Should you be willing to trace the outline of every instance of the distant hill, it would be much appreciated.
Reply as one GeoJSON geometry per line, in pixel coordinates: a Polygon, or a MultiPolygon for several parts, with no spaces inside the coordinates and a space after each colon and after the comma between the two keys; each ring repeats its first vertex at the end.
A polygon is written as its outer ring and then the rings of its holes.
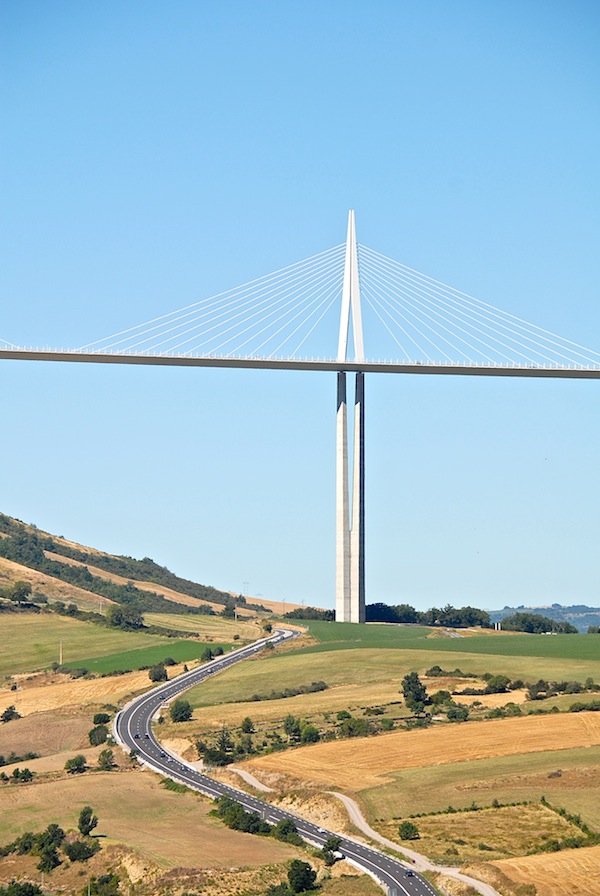
{"type": "Polygon", "coordinates": [[[99,607],[107,603],[134,604],[144,612],[166,612],[178,614],[193,612],[208,613],[220,610],[234,600],[236,604],[248,605],[243,597],[234,597],[229,593],[182,578],[147,557],[140,560],[125,556],[113,555],[50,534],[8,516],[0,514],[0,585],[11,583],[20,578],[31,582],[34,591],[45,594],[51,600],[71,601],[87,611],[91,604],[99,607]]]}
{"type": "Polygon", "coordinates": [[[555,603],[548,606],[526,606],[512,607],[506,606],[501,610],[488,610],[489,615],[492,622],[500,622],[504,617],[512,615],[517,612],[527,612],[536,613],[560,622],[568,622],[582,632],[587,632],[588,626],[595,625],[600,625],[600,608],[589,607],[585,605],[578,605],[564,606],[555,603]]]}

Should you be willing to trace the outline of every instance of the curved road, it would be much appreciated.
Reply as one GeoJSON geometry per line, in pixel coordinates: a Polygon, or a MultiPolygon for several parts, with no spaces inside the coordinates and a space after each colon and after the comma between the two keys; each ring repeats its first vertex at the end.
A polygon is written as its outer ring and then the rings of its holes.
{"type": "MultiPolygon", "coordinates": [[[[215,781],[166,751],[153,734],[152,721],[162,707],[193,686],[232,665],[256,654],[269,642],[275,645],[295,637],[300,633],[276,628],[271,635],[213,660],[170,681],[131,701],[116,716],[113,727],[116,740],[129,751],[136,751],[141,762],[160,774],[182,783],[214,799],[226,795],[236,800],[247,810],[259,813],[267,822],[274,824],[283,819],[292,819],[302,837],[314,845],[322,846],[329,836],[340,836],[277,807],[273,806],[229,785],[215,781]]],[[[404,864],[373,848],[343,836],[339,852],[356,866],[376,879],[391,896],[435,896],[436,892],[429,882],[404,864]]]]}

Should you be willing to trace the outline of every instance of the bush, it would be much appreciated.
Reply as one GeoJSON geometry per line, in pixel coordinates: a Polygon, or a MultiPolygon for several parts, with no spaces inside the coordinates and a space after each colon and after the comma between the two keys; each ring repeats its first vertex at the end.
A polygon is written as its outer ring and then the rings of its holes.
{"type": "Polygon", "coordinates": [[[97,840],[85,841],[81,840],[77,840],[67,844],[64,848],[64,851],[71,862],[82,861],[86,861],[99,851],[100,845],[97,840]]]}
{"type": "Polygon", "coordinates": [[[95,726],[100,725],[108,724],[110,721],[110,715],[105,712],[97,712],[93,718],[93,722],[95,726]]]}
{"type": "Polygon", "coordinates": [[[14,705],[9,705],[0,715],[0,720],[3,724],[13,720],[21,718],[21,716],[16,709],[14,705]]]}
{"type": "Polygon", "coordinates": [[[74,757],[66,761],[64,768],[69,774],[82,773],[87,770],[85,755],[79,754],[74,757]]]}
{"type": "Polygon", "coordinates": [[[110,749],[106,749],[101,751],[98,758],[98,766],[101,770],[106,771],[110,771],[115,767],[114,758],[114,751],[110,749]]]}

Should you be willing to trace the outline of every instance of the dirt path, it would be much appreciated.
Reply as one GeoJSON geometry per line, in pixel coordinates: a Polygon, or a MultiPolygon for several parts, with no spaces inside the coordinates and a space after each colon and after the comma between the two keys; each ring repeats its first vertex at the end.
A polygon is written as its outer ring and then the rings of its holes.
{"type": "Polygon", "coordinates": [[[265,792],[273,792],[274,789],[264,784],[252,774],[242,769],[230,765],[228,770],[236,774],[251,786],[260,791],[265,792]]]}
{"type": "Polygon", "coordinates": [[[357,803],[346,795],[333,791],[327,791],[342,802],[348,812],[350,819],[355,826],[372,839],[391,849],[402,854],[411,860],[418,871],[433,871],[455,879],[471,886],[482,896],[500,896],[499,892],[490,885],[462,873],[456,868],[448,866],[440,866],[433,863],[426,857],[404,846],[400,847],[394,842],[381,835],[370,826],[364,817],[357,803]]]}

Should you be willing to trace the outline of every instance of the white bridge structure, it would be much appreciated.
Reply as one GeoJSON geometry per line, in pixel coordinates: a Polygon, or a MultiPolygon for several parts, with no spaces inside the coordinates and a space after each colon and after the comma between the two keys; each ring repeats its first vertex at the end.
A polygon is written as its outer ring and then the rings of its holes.
{"type": "Polygon", "coordinates": [[[336,506],[336,617],[337,621],[365,622],[365,373],[573,378],[600,378],[600,354],[451,287],[357,243],[354,212],[349,212],[346,242],[270,274],[78,348],[34,348],[18,346],[0,338],[0,359],[149,365],[330,371],[337,373],[336,506]],[[353,421],[352,476],[349,469],[347,374],[355,373],[353,421]],[[379,357],[365,354],[364,332],[371,346],[378,346],[379,357]],[[337,356],[332,354],[337,332],[337,356]]]}

